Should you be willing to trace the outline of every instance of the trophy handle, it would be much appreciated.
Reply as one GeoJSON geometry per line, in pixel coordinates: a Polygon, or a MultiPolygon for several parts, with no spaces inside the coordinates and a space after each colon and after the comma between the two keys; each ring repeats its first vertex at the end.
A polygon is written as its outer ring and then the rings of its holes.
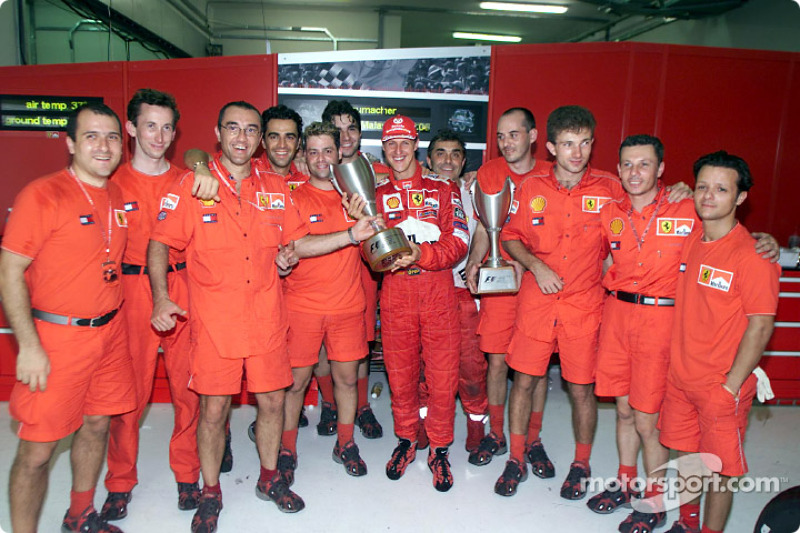
{"type": "Polygon", "coordinates": [[[334,164],[329,164],[329,176],[333,186],[336,191],[342,196],[344,195],[343,191],[342,191],[337,182],[334,176],[333,165],[334,164]]]}

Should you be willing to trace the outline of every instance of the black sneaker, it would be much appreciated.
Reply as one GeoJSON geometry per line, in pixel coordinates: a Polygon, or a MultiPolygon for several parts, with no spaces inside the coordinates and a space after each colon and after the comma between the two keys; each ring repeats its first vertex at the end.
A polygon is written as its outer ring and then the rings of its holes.
{"type": "Polygon", "coordinates": [[[191,528],[191,533],[214,533],[217,529],[218,517],[223,506],[222,501],[221,494],[204,493],[201,496],[197,510],[192,519],[191,528]]]}
{"type": "Polygon", "coordinates": [[[489,432],[480,442],[477,449],[470,453],[468,459],[469,463],[479,466],[489,464],[492,460],[493,456],[505,454],[508,450],[506,440],[503,435],[498,436],[493,432],[489,432]]]}
{"type": "Polygon", "coordinates": [[[231,436],[230,427],[231,426],[227,425],[226,430],[225,447],[223,456],[220,467],[220,473],[226,473],[231,472],[233,467],[233,457],[231,445],[231,436]]]}
{"type": "Polygon", "coordinates": [[[301,411],[298,422],[298,427],[301,428],[307,427],[309,425],[309,421],[305,413],[305,407],[303,406],[301,410],[301,411]]]}
{"type": "Polygon", "coordinates": [[[428,464],[429,468],[433,474],[433,484],[435,489],[440,492],[448,492],[453,485],[453,478],[450,465],[448,458],[449,450],[447,447],[440,447],[430,451],[428,458],[428,464]]]}
{"type": "Polygon", "coordinates": [[[295,472],[297,465],[297,456],[288,449],[282,447],[280,450],[277,462],[277,470],[289,487],[293,484],[295,477],[295,472]]]}
{"type": "Polygon", "coordinates": [[[496,483],[494,489],[495,493],[499,495],[508,497],[512,496],[516,493],[518,485],[526,480],[528,475],[526,463],[512,458],[506,462],[505,469],[496,483]]]}
{"type": "Polygon", "coordinates": [[[120,520],[126,517],[128,513],[127,509],[127,505],[131,500],[132,497],[131,492],[109,492],[105,501],[102,507],[100,515],[103,521],[113,521],[120,520]]]}
{"type": "Polygon", "coordinates": [[[586,496],[586,488],[585,483],[591,474],[590,466],[582,462],[572,462],[568,475],[561,488],[560,493],[561,497],[570,500],[579,500],[586,496]]]}
{"type": "Polygon", "coordinates": [[[662,511],[663,512],[646,513],[634,510],[619,526],[618,531],[621,533],[652,533],[653,530],[663,524],[666,518],[666,513],[662,511]]]}
{"type": "Polygon", "coordinates": [[[301,511],[305,506],[304,501],[295,493],[291,490],[285,481],[278,472],[270,481],[263,482],[259,480],[256,486],[256,494],[258,498],[267,501],[273,501],[281,512],[290,513],[295,513],[301,511]]]}
{"type": "Polygon", "coordinates": [[[600,493],[590,498],[587,502],[587,507],[594,512],[600,514],[610,514],[619,508],[630,507],[630,503],[633,498],[639,496],[631,491],[618,487],[614,490],[607,489],[600,493]]]}
{"type": "Polygon", "coordinates": [[[198,483],[184,483],[178,482],[177,485],[179,495],[178,504],[178,508],[181,510],[193,510],[198,507],[201,496],[201,492],[198,483]]]}
{"type": "Polygon", "coordinates": [[[401,478],[405,472],[408,465],[414,461],[416,456],[416,446],[409,439],[399,439],[398,444],[394,450],[390,459],[386,466],[386,473],[388,478],[392,480],[397,480],[401,478]]]}
{"type": "Polygon", "coordinates": [[[529,444],[525,454],[527,460],[531,465],[531,470],[533,474],[542,479],[547,479],[555,477],[555,469],[546,452],[540,439],[529,444]]]}
{"type": "Polygon", "coordinates": [[[63,520],[61,528],[62,533],[80,532],[81,533],[123,533],[120,529],[115,526],[108,524],[108,522],[100,517],[93,506],[88,506],[78,518],[70,516],[68,510],[63,520]]]}
{"type": "Polygon", "coordinates": [[[317,431],[320,436],[330,436],[336,434],[337,430],[337,425],[338,413],[336,408],[330,403],[322,401],[321,408],[320,420],[317,426],[317,431]]]}
{"type": "Polygon", "coordinates": [[[356,416],[355,423],[360,429],[363,436],[368,439],[377,439],[382,437],[383,433],[382,426],[377,420],[369,404],[367,404],[358,410],[356,416]]]}
{"type": "Polygon", "coordinates": [[[341,448],[337,439],[332,455],[334,461],[344,465],[345,470],[349,475],[357,477],[363,476],[367,474],[367,466],[360,456],[358,447],[352,439],[341,448]]]}

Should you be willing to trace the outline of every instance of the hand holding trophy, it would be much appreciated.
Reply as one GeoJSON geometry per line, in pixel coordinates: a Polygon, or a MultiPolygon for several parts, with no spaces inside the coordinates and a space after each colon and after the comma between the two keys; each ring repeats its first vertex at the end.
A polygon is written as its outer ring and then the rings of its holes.
{"type": "MultiPolygon", "coordinates": [[[[330,165],[334,188],[341,194],[346,194],[351,198],[355,195],[359,195],[365,199],[366,203],[363,212],[368,216],[377,216],[376,199],[376,179],[374,171],[368,159],[363,154],[350,163],[330,165]]],[[[400,255],[411,253],[411,248],[403,231],[397,228],[381,228],[377,223],[373,223],[373,228],[377,233],[363,242],[362,247],[364,255],[372,270],[379,272],[391,269],[395,261],[400,255]]]]}
{"type": "Polygon", "coordinates": [[[500,232],[507,219],[513,199],[512,184],[510,177],[507,177],[502,190],[495,194],[487,194],[482,191],[476,179],[470,190],[475,211],[486,229],[489,237],[490,245],[489,256],[478,269],[478,294],[505,293],[513,293],[519,291],[519,281],[516,276],[514,267],[502,259],[500,252],[499,237],[500,232]]]}

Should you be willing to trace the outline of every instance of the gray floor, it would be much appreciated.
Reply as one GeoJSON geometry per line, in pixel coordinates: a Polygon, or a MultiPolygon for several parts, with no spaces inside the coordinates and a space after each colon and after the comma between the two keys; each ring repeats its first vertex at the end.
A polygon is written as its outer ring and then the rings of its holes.
{"type": "MultiPolygon", "coordinates": [[[[396,531],[401,532],[563,531],[614,532],[625,515],[623,511],[603,517],[587,510],[585,501],[571,502],[560,498],[558,492],[573,455],[569,403],[556,368],[551,371],[551,391],[545,411],[543,441],[557,469],[557,478],[546,481],[530,476],[514,497],[504,498],[493,494],[493,484],[502,471],[507,456],[497,458],[489,465],[480,468],[469,464],[463,446],[466,432],[464,414],[456,413],[456,442],[450,450],[456,486],[445,495],[435,492],[422,454],[399,481],[391,481],[384,475],[384,466],[397,440],[390,433],[391,419],[388,389],[371,404],[386,433],[381,440],[366,440],[357,433],[356,439],[370,472],[365,478],[351,478],[330,458],[335,437],[319,437],[315,430],[319,410],[308,410],[311,426],[300,430],[298,446],[299,464],[293,489],[305,499],[307,509],[296,515],[282,515],[273,504],[256,499],[253,488],[259,471],[256,453],[245,432],[255,413],[252,406],[235,408],[232,415],[234,466],[232,473],[222,475],[224,506],[220,519],[219,533],[239,533],[269,531],[352,532],[396,531]]],[[[135,488],[128,518],[117,523],[125,532],[188,532],[192,513],[178,511],[176,488],[168,465],[167,446],[171,425],[171,406],[163,404],[152,405],[143,420],[140,459],[140,484],[135,488]]],[[[800,407],[754,407],[747,437],[746,450],[752,476],[777,476],[783,489],[800,483],[800,417],[800,407]]],[[[40,524],[41,532],[57,531],[68,503],[70,480],[67,441],[61,445],[50,476],[50,487],[40,524]]],[[[592,461],[595,476],[615,476],[617,463],[614,439],[614,412],[611,404],[602,404],[592,461]]],[[[0,529],[9,530],[7,478],[17,442],[5,403],[0,408],[0,529]]],[[[774,493],[737,494],[727,532],[751,532],[759,512],[774,493]]],[[[105,488],[99,487],[95,503],[99,508],[105,497],[105,488]]],[[[371,380],[386,383],[385,375],[373,373],[371,380]]],[[[667,525],[677,518],[677,511],[670,512],[667,525]]]]}

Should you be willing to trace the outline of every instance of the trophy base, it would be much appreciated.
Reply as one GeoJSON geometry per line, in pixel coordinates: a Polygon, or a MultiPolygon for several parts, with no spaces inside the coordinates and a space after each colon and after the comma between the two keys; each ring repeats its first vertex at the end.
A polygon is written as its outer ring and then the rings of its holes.
{"type": "Polygon", "coordinates": [[[516,293],[519,289],[519,285],[516,277],[515,268],[512,266],[502,266],[500,267],[480,267],[478,274],[478,294],[511,293],[516,293]]]}
{"type": "Polygon", "coordinates": [[[400,255],[411,253],[411,249],[407,239],[402,230],[395,228],[390,228],[379,232],[368,239],[361,245],[366,259],[372,270],[378,272],[382,272],[391,269],[394,262],[400,255]]]}

